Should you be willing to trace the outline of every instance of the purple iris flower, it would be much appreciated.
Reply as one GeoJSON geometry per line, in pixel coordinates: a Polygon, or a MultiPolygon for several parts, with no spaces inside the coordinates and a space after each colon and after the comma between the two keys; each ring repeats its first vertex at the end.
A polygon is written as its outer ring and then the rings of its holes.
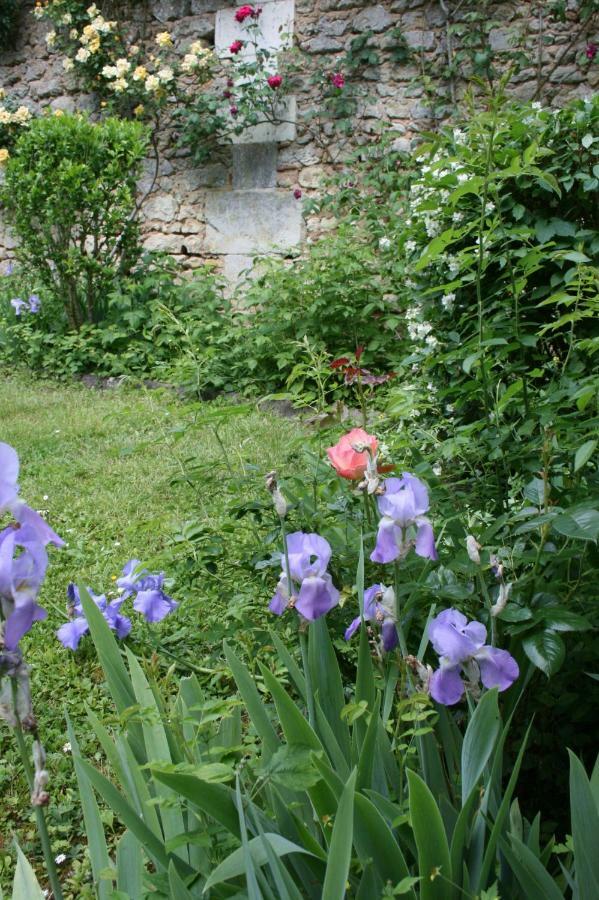
{"type": "MultiPolygon", "coordinates": [[[[387,588],[382,584],[374,584],[364,592],[364,620],[377,622],[381,627],[381,639],[383,650],[388,653],[398,645],[399,638],[396,626],[395,609],[395,594],[392,588],[387,588]]],[[[345,631],[345,640],[349,640],[361,625],[361,617],[357,616],[345,631]]]]}
{"type": "Polygon", "coordinates": [[[9,261],[7,264],[6,269],[6,275],[9,276],[13,274],[14,268],[13,264],[9,261]]]}
{"type": "MultiPolygon", "coordinates": [[[[69,603],[69,614],[78,614],[70,621],[61,626],[55,634],[66,649],[76,650],[82,637],[89,631],[89,626],[83,611],[79,591],[75,583],[70,583],[67,588],[67,596],[69,603]]],[[[123,639],[130,633],[132,625],[130,619],[120,614],[120,608],[125,598],[121,597],[109,602],[104,594],[97,595],[88,587],[88,593],[103,615],[110,628],[115,631],[119,639],[123,639]]]]}
{"type": "Polygon", "coordinates": [[[39,296],[35,294],[31,294],[28,299],[28,307],[30,312],[34,314],[38,313],[40,309],[41,305],[41,301],[39,296]]]}
{"type": "Polygon", "coordinates": [[[14,310],[16,316],[20,316],[24,309],[28,308],[27,302],[19,298],[13,298],[9,301],[14,310]]]}
{"type": "Polygon", "coordinates": [[[16,650],[19,641],[30,629],[34,622],[45,618],[47,613],[36,601],[47,569],[48,559],[46,552],[35,530],[29,526],[25,525],[20,527],[9,526],[0,533],[0,604],[5,622],[4,631],[4,647],[10,651],[16,650]]]}
{"type": "Polygon", "coordinates": [[[427,488],[419,479],[408,473],[403,473],[401,478],[389,478],[384,483],[384,493],[378,497],[378,507],[382,517],[379,523],[376,545],[370,557],[373,562],[387,563],[406,556],[413,545],[417,555],[434,560],[438,558],[434,540],[432,525],[425,515],[429,508],[429,501],[427,488]]]}
{"type": "Polygon", "coordinates": [[[0,515],[5,511],[9,511],[21,526],[29,526],[36,532],[38,540],[44,544],[52,543],[59,547],[64,546],[64,542],[53,530],[36,511],[18,499],[19,489],[18,485],[19,465],[18,453],[9,445],[0,441],[0,515]]]}
{"type": "Polygon", "coordinates": [[[135,558],[127,562],[122,571],[122,576],[117,580],[117,584],[122,591],[122,601],[136,592],[133,604],[134,609],[144,615],[148,622],[159,622],[178,607],[178,603],[166,594],[163,589],[165,573],[153,574],[148,573],[146,569],[138,571],[141,562],[135,558]]]}
{"type": "Polygon", "coordinates": [[[285,555],[281,553],[281,564],[283,568],[276,592],[269,605],[269,609],[279,616],[289,607],[294,607],[306,620],[313,621],[328,613],[339,601],[339,592],[333,584],[330,574],[326,571],[332,554],[331,548],[327,540],[316,534],[308,534],[301,532],[295,532],[286,537],[290,574],[293,584],[289,585],[285,565],[285,555]],[[299,584],[299,591],[296,595],[295,584],[299,584]]]}
{"type": "Polygon", "coordinates": [[[431,694],[436,701],[444,705],[453,705],[461,699],[466,688],[461,676],[464,671],[469,685],[477,684],[480,679],[486,688],[497,688],[502,691],[510,687],[519,675],[519,667],[509,652],[485,644],[487,630],[482,623],[475,621],[468,622],[467,617],[454,608],[443,611],[428,624],[428,635],[440,659],[440,668],[433,673],[430,684],[431,694]]]}
{"type": "Polygon", "coordinates": [[[106,604],[102,614],[112,630],[114,630],[119,639],[124,639],[130,633],[132,625],[131,620],[127,617],[120,614],[120,608],[125,598],[118,598],[106,604]]]}
{"type": "Polygon", "coordinates": [[[144,572],[137,572],[138,568],[141,564],[141,561],[137,559],[131,559],[124,566],[122,572],[122,576],[117,579],[117,586],[123,591],[123,599],[128,598],[133,593],[139,590],[139,581],[144,572]]]}

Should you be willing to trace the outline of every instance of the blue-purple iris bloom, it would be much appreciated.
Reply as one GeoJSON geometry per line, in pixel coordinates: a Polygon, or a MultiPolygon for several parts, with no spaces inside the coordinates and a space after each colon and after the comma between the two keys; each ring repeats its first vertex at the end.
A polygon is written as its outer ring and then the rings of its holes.
{"type": "Polygon", "coordinates": [[[388,563],[405,556],[413,546],[419,556],[434,560],[438,558],[434,540],[432,525],[425,515],[429,508],[429,501],[427,488],[418,478],[408,473],[403,473],[401,478],[389,478],[384,481],[384,493],[377,498],[379,511],[382,517],[379,522],[376,545],[370,557],[373,562],[388,563]]]}
{"type": "Polygon", "coordinates": [[[48,563],[47,554],[34,528],[28,525],[17,527],[10,525],[0,533],[0,604],[4,621],[4,648],[9,651],[16,650],[19,641],[35,622],[45,618],[48,613],[36,602],[40,588],[45,576],[48,563]]]}
{"type": "MultiPolygon", "coordinates": [[[[164,573],[151,575],[145,569],[138,571],[141,561],[134,559],[127,562],[117,583],[121,593],[119,597],[109,602],[104,594],[96,595],[87,587],[88,593],[98,607],[109,626],[116,634],[119,639],[125,638],[131,631],[131,620],[120,611],[124,602],[135,593],[133,608],[144,616],[148,622],[158,622],[178,607],[178,603],[167,596],[163,589],[164,573]]],[[[83,610],[77,585],[71,583],[66,591],[69,602],[68,610],[72,620],[63,625],[57,632],[57,637],[66,648],[76,650],[82,637],[89,629],[83,610]]]]}
{"type": "Polygon", "coordinates": [[[34,314],[39,312],[41,305],[41,301],[39,295],[32,294],[26,301],[16,297],[11,299],[10,302],[15,312],[15,316],[21,316],[23,311],[28,311],[34,314]]]}
{"type": "Polygon", "coordinates": [[[10,652],[16,651],[20,640],[29,630],[34,622],[46,618],[46,612],[36,601],[47,570],[48,559],[45,547],[49,542],[63,547],[63,542],[38,513],[20,500],[18,483],[19,469],[18,453],[9,445],[0,441],[0,516],[8,511],[15,521],[0,532],[0,606],[3,622],[3,641],[5,649],[10,652]]]}
{"type": "MultiPolygon", "coordinates": [[[[74,583],[69,583],[67,590],[67,595],[69,602],[69,613],[74,616],[72,620],[61,626],[56,633],[63,646],[68,649],[76,650],[82,637],[89,631],[89,626],[85,617],[78,588],[74,583]]],[[[110,627],[116,634],[119,639],[123,639],[130,633],[132,625],[129,618],[120,614],[120,609],[125,598],[120,597],[108,603],[105,594],[97,595],[88,587],[88,593],[101,612],[110,627]]]]}
{"type": "MultiPolygon", "coordinates": [[[[364,620],[375,622],[381,626],[381,640],[383,651],[388,652],[392,650],[398,645],[399,639],[396,626],[395,609],[395,594],[392,588],[387,588],[382,584],[374,584],[364,592],[364,620]]],[[[349,640],[361,625],[362,618],[358,616],[352,622],[345,632],[345,640],[349,640]]]]}
{"type": "Polygon", "coordinates": [[[64,546],[64,542],[35,510],[31,508],[19,499],[19,489],[18,485],[19,465],[18,453],[9,445],[0,441],[0,515],[8,511],[21,526],[30,526],[36,533],[39,541],[44,545],[51,543],[59,547],[64,546]]]}
{"type": "Polygon", "coordinates": [[[440,659],[440,668],[433,673],[430,684],[431,695],[438,702],[445,705],[453,705],[461,700],[466,687],[462,678],[462,671],[470,684],[478,684],[479,677],[486,689],[497,687],[500,692],[510,687],[519,675],[519,666],[509,652],[485,644],[487,631],[482,623],[475,621],[468,622],[466,616],[454,609],[446,609],[429,623],[428,636],[440,659]]]}
{"type": "Polygon", "coordinates": [[[166,594],[163,589],[165,573],[151,574],[145,570],[137,571],[140,564],[140,560],[132,559],[124,566],[121,577],[117,580],[117,584],[123,591],[122,598],[124,599],[136,593],[133,606],[136,611],[144,615],[147,621],[152,623],[160,621],[177,608],[179,604],[166,594]]]}
{"type": "Polygon", "coordinates": [[[332,553],[329,543],[319,535],[296,532],[286,536],[290,575],[292,583],[290,586],[286,570],[285,554],[281,553],[281,562],[282,570],[276,592],[269,605],[269,610],[280,616],[288,607],[295,607],[302,617],[312,622],[327,613],[339,602],[339,591],[333,584],[327,569],[332,553]]]}

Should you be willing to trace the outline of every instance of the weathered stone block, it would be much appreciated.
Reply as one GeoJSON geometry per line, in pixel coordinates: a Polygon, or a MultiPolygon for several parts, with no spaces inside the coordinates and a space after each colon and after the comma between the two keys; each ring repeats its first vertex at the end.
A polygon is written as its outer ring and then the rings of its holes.
{"type": "Polygon", "coordinates": [[[407,31],[403,32],[403,37],[409,47],[413,48],[429,50],[435,46],[435,35],[433,31],[425,30],[416,30],[414,31],[407,31]]]}
{"type": "Polygon", "coordinates": [[[336,38],[328,35],[321,34],[305,42],[302,47],[309,52],[314,54],[334,52],[343,50],[343,43],[336,38]]]}
{"type": "Polygon", "coordinates": [[[154,3],[152,11],[155,18],[160,22],[165,22],[179,19],[190,14],[190,0],[158,0],[158,2],[154,3]]]}
{"type": "Polygon", "coordinates": [[[224,254],[247,254],[290,249],[300,243],[302,230],[301,208],[288,192],[282,193],[274,190],[264,191],[247,191],[213,192],[206,196],[206,250],[224,254]]]}
{"type": "Polygon", "coordinates": [[[296,132],[296,120],[297,110],[296,97],[286,97],[279,114],[282,121],[278,124],[262,123],[246,129],[239,135],[233,135],[231,139],[233,144],[252,144],[286,142],[294,140],[296,132]]]}
{"type": "Polygon", "coordinates": [[[215,26],[215,20],[214,15],[195,15],[183,18],[177,21],[171,29],[171,33],[175,42],[186,41],[194,41],[200,39],[208,40],[214,32],[215,26]]]}
{"type": "MultiPolygon", "coordinates": [[[[294,23],[294,0],[269,0],[261,5],[262,12],[259,19],[260,31],[255,41],[261,48],[273,50],[281,49],[291,46],[294,23]]],[[[255,58],[255,48],[248,40],[248,34],[247,25],[237,22],[232,9],[220,10],[216,13],[215,38],[215,51],[223,56],[228,56],[231,43],[238,39],[244,41],[244,46],[241,52],[241,56],[250,59],[255,58]]]]}
{"type": "Polygon", "coordinates": [[[228,4],[229,6],[233,6],[233,0],[191,0],[191,13],[194,15],[200,15],[209,12],[215,12],[222,9],[228,4]]]}
{"type": "Polygon", "coordinates": [[[277,160],[277,145],[273,143],[262,143],[260,144],[241,144],[233,146],[232,151],[233,169],[233,189],[273,188],[276,184],[277,160]]]}
{"type": "Polygon", "coordinates": [[[175,218],[178,208],[178,204],[172,196],[168,194],[156,194],[147,199],[143,207],[144,215],[147,220],[158,220],[166,222],[170,222],[175,218]]]}
{"type": "Polygon", "coordinates": [[[353,23],[353,27],[355,31],[365,31],[382,32],[394,23],[394,19],[381,4],[367,8],[356,16],[353,23]]]}

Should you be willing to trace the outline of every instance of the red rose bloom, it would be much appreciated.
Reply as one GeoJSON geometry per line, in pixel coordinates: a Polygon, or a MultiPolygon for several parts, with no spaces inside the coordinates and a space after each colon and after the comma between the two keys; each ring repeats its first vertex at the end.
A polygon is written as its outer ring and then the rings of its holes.
{"type": "Polygon", "coordinates": [[[270,87],[274,90],[278,89],[281,85],[283,80],[281,75],[273,75],[268,77],[267,82],[270,87]]]}
{"type": "Polygon", "coordinates": [[[256,11],[253,6],[249,5],[242,6],[236,11],[235,16],[236,21],[241,23],[249,17],[256,17],[256,11]]]}
{"type": "Polygon", "coordinates": [[[238,107],[234,105],[230,107],[230,114],[234,117],[236,117],[238,113],[238,107]]]}
{"type": "Polygon", "coordinates": [[[234,55],[240,52],[244,45],[244,42],[241,40],[234,40],[229,48],[230,53],[234,55]]]}
{"type": "Polygon", "coordinates": [[[301,199],[302,195],[302,191],[298,188],[296,188],[293,192],[293,197],[297,200],[301,199]]]}
{"type": "Polygon", "coordinates": [[[592,61],[596,56],[599,49],[597,45],[593,43],[589,43],[586,48],[585,54],[588,59],[592,61]]]}

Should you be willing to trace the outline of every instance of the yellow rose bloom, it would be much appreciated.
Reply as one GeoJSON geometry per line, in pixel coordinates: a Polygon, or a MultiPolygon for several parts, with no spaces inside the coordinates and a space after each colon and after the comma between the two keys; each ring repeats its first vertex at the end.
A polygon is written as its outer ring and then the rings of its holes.
{"type": "Polygon", "coordinates": [[[134,81],[144,81],[148,76],[148,72],[145,66],[141,65],[136,67],[133,73],[132,77],[134,81]]]}
{"type": "Polygon", "coordinates": [[[5,148],[0,148],[0,165],[3,165],[8,159],[10,155],[8,150],[5,148]]]}
{"type": "Polygon", "coordinates": [[[157,34],[155,39],[158,46],[162,48],[173,46],[173,42],[170,33],[165,31],[157,34]]]}

